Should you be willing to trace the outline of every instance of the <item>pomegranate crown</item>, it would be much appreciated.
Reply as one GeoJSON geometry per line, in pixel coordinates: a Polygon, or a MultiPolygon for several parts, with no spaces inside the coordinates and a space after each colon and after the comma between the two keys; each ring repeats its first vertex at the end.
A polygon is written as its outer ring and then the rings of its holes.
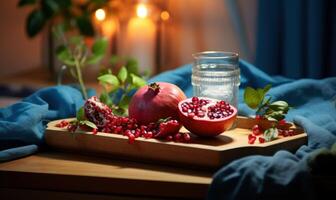
{"type": "Polygon", "coordinates": [[[150,83],[148,86],[148,89],[154,91],[156,93],[158,93],[160,90],[160,85],[155,82],[154,83],[150,83]]]}

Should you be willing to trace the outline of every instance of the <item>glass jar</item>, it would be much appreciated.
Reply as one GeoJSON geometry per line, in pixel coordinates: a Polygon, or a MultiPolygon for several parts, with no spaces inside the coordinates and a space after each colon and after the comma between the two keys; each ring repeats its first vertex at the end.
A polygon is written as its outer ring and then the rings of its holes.
{"type": "Polygon", "coordinates": [[[199,96],[213,98],[223,100],[229,103],[237,108],[238,102],[238,95],[240,80],[239,57],[237,53],[217,51],[207,51],[193,54],[194,60],[192,71],[192,80],[193,92],[194,96],[199,96]]]}

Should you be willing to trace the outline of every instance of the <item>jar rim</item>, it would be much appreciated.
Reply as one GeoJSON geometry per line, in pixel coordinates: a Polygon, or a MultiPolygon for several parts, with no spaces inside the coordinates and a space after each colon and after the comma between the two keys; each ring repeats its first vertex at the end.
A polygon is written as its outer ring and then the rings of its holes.
{"type": "Polygon", "coordinates": [[[239,55],[238,53],[225,51],[205,51],[201,52],[198,52],[191,55],[196,59],[220,59],[237,58],[238,60],[239,55]],[[215,55],[216,54],[218,55],[215,55]]]}

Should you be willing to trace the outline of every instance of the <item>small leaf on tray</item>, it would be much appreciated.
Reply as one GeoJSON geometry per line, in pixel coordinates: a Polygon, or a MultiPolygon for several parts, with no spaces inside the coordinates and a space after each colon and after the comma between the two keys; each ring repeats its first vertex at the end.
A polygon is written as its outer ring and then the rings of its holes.
{"type": "Polygon", "coordinates": [[[77,120],[80,121],[85,120],[85,115],[84,108],[82,107],[77,111],[76,116],[77,120]]]}
{"type": "Polygon", "coordinates": [[[97,126],[93,123],[91,121],[85,120],[83,120],[79,122],[81,125],[85,125],[93,129],[97,129],[97,126]]]}
{"type": "Polygon", "coordinates": [[[278,136],[278,129],[276,128],[270,128],[264,131],[264,139],[268,142],[273,140],[277,138],[278,136]]]}

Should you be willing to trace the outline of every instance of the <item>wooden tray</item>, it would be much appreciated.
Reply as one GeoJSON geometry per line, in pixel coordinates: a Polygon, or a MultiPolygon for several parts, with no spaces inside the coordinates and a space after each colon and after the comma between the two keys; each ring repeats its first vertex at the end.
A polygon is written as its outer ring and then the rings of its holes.
{"type": "MultiPolygon", "coordinates": [[[[293,129],[296,135],[277,139],[273,141],[260,144],[257,140],[254,145],[248,144],[247,135],[251,133],[250,127],[258,123],[253,119],[238,117],[236,123],[236,128],[225,132],[214,138],[206,138],[192,137],[192,143],[180,143],[160,141],[155,139],[151,139],[137,138],[133,144],[129,144],[127,137],[122,135],[102,133],[100,132],[94,135],[90,132],[79,131],[75,133],[70,133],[64,128],[58,128],[54,126],[62,120],[53,121],[49,123],[45,133],[46,143],[50,146],[58,149],[75,151],[85,153],[91,153],[101,156],[110,156],[114,158],[118,158],[145,161],[151,161],[158,163],[176,165],[186,165],[190,167],[196,167],[217,168],[233,160],[244,156],[253,155],[271,155],[280,150],[284,150],[295,151],[301,146],[307,143],[307,135],[303,129],[292,124],[284,125],[293,129]]],[[[258,124],[264,128],[270,127],[271,123],[267,121],[259,121],[258,124]]],[[[183,126],[180,132],[188,132],[183,126]]]]}

